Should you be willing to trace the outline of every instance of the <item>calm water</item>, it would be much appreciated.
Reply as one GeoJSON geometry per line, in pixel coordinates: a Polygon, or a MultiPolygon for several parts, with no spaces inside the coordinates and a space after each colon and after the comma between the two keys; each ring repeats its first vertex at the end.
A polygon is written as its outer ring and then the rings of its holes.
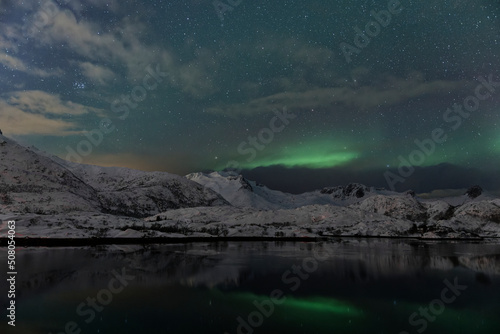
{"type": "MultiPolygon", "coordinates": [[[[288,243],[260,242],[208,243],[142,246],[112,246],[93,248],[18,249],[17,308],[16,333],[305,333],[498,333],[500,329],[500,244],[491,242],[474,243],[426,242],[378,239],[341,239],[328,243],[288,243]]],[[[6,285],[2,281],[2,308],[6,307],[6,285]]],[[[3,319],[0,328],[1,333],[12,332],[3,319]]],[[[5,251],[0,260],[5,263],[5,251]]]]}

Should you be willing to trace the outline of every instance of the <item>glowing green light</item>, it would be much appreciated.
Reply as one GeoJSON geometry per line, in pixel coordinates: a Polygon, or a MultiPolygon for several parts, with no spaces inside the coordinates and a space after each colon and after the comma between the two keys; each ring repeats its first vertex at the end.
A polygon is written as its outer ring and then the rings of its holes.
{"type": "MultiPolygon", "coordinates": [[[[316,314],[319,313],[333,313],[342,316],[362,316],[363,312],[351,304],[337,299],[321,297],[299,298],[288,296],[283,296],[280,300],[281,302],[276,306],[284,309],[288,309],[289,312],[311,312],[316,314]]],[[[255,300],[258,304],[264,301],[270,301],[269,296],[261,295],[256,295],[252,293],[238,293],[233,295],[236,299],[252,304],[255,300]]]]}
{"type": "Polygon", "coordinates": [[[318,312],[329,312],[334,313],[338,315],[348,315],[361,316],[363,313],[352,305],[342,301],[336,299],[328,298],[323,298],[317,297],[309,299],[297,299],[288,297],[283,305],[285,307],[295,308],[303,310],[318,312]]]}
{"type": "Polygon", "coordinates": [[[307,143],[285,147],[278,147],[274,149],[270,146],[265,148],[262,152],[254,150],[255,156],[249,154],[243,155],[237,160],[242,168],[249,168],[266,167],[276,165],[288,167],[326,168],[338,166],[345,164],[352,161],[358,157],[358,152],[348,150],[345,145],[328,141],[321,141],[317,142],[307,143]],[[247,159],[254,157],[251,161],[247,161],[247,159]]]}
{"type": "Polygon", "coordinates": [[[282,165],[288,167],[298,167],[321,168],[326,168],[341,165],[352,160],[357,157],[357,154],[353,152],[327,153],[316,152],[312,151],[313,152],[305,152],[300,155],[270,157],[266,159],[261,160],[246,164],[245,167],[251,168],[272,166],[273,165],[282,165]]]}

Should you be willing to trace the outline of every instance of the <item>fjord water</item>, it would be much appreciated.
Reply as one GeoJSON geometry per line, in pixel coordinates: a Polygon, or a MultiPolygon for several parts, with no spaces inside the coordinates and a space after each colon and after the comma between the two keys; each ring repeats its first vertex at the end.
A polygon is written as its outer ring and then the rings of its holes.
{"type": "MultiPolygon", "coordinates": [[[[498,333],[500,328],[500,246],[499,242],[427,242],[391,239],[339,239],[321,243],[273,242],[238,242],[89,247],[79,248],[18,248],[16,333],[306,333],[498,333]]],[[[2,333],[11,330],[4,319],[0,327],[2,333]]],[[[0,286],[6,292],[3,281],[0,286]]]]}

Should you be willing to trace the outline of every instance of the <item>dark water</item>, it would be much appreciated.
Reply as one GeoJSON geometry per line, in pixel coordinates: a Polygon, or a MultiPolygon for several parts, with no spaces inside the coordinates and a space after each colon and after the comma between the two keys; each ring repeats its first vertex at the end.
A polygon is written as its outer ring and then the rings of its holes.
{"type": "MultiPolygon", "coordinates": [[[[496,333],[500,331],[500,244],[492,242],[426,242],[380,239],[344,239],[325,243],[288,243],[260,242],[210,243],[143,246],[112,246],[93,248],[18,249],[17,308],[16,329],[8,327],[4,315],[0,328],[1,333],[246,333],[496,333]]],[[[6,307],[6,285],[2,279],[2,310],[6,307]]],[[[2,250],[1,261],[6,262],[5,254],[2,250]]]]}

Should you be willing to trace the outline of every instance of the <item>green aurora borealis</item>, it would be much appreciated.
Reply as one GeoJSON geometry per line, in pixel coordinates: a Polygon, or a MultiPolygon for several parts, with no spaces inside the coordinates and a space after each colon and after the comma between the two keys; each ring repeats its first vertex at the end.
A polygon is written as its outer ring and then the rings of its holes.
{"type": "MultiPolygon", "coordinates": [[[[265,167],[275,165],[281,165],[289,167],[294,167],[299,166],[311,168],[325,168],[342,165],[350,162],[356,159],[358,152],[350,151],[345,147],[339,148],[335,148],[331,141],[325,141],[319,142],[305,143],[292,147],[285,146],[280,148],[280,151],[275,151],[266,156],[264,151],[263,158],[252,160],[246,156],[241,161],[241,167],[250,169],[258,167],[265,167]]],[[[226,166],[220,166],[223,168],[226,166]]]]}

